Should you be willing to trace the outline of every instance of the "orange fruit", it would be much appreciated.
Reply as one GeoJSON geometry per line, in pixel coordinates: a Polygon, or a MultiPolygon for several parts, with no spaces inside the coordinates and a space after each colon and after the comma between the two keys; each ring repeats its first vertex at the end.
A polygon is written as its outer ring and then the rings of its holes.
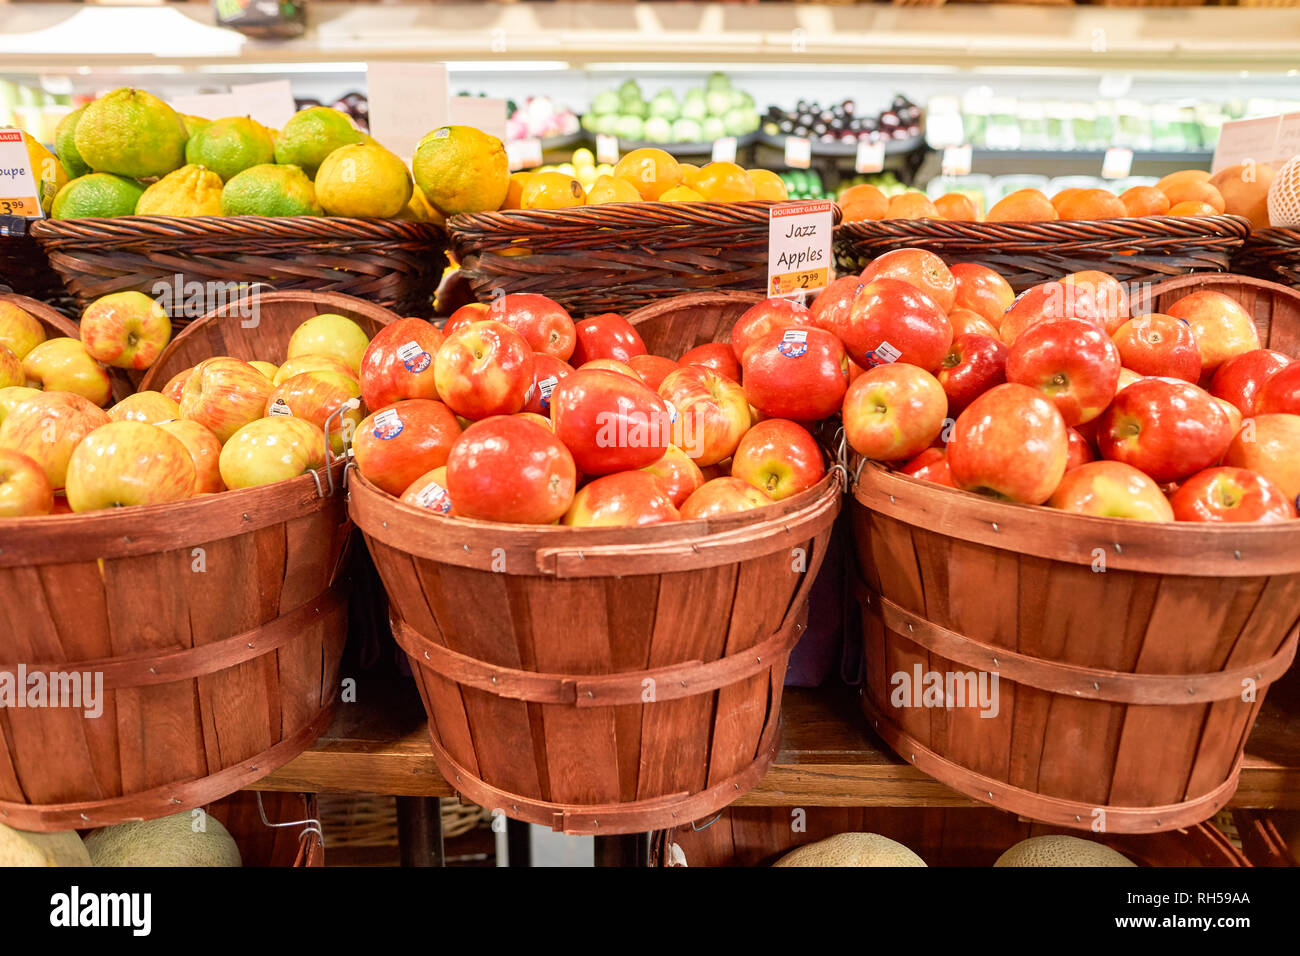
{"type": "Polygon", "coordinates": [[[700,169],[699,173],[690,184],[690,187],[703,196],[706,200],[716,202],[727,202],[753,200],[755,196],[755,188],[744,168],[732,162],[711,162],[700,169]]]}
{"type": "Polygon", "coordinates": [[[658,201],[663,202],[695,202],[706,201],[705,197],[691,187],[684,185],[678,185],[662,193],[658,201]]]}
{"type": "Polygon", "coordinates": [[[1060,218],[1055,209],[1047,198],[1040,190],[1029,188],[1016,191],[1002,198],[990,209],[985,218],[985,222],[1017,222],[1050,221],[1060,218]]]}
{"type": "Polygon", "coordinates": [[[1066,200],[1083,191],[1083,187],[1071,187],[1059,191],[1051,197],[1050,201],[1054,208],[1059,212],[1061,204],[1066,200]]]}
{"type": "Polygon", "coordinates": [[[1225,208],[1224,198],[1218,189],[1207,181],[1185,181],[1171,186],[1164,191],[1172,206],[1188,202],[1198,202],[1213,206],[1217,213],[1222,213],[1225,208]]]}
{"type": "Polygon", "coordinates": [[[788,199],[788,194],[785,184],[775,172],[765,169],[748,169],[747,173],[755,189],[755,198],[759,200],[782,201],[788,199]]]}
{"type": "Polygon", "coordinates": [[[510,175],[506,197],[501,206],[502,210],[522,209],[522,196],[523,190],[534,173],[520,171],[510,175]]]}
{"type": "Polygon", "coordinates": [[[625,180],[635,187],[643,199],[656,200],[667,190],[683,183],[683,172],[676,160],[666,151],[656,148],[638,148],[622,156],[614,169],[614,176],[625,180]]]}
{"type": "Polygon", "coordinates": [[[587,204],[600,204],[618,202],[641,202],[641,195],[632,184],[624,180],[608,175],[601,175],[595,181],[587,196],[587,204]]]}
{"type": "Polygon", "coordinates": [[[973,200],[966,193],[952,192],[941,196],[934,201],[934,205],[939,214],[945,219],[959,221],[973,222],[978,220],[978,210],[973,200]]]}
{"type": "Polygon", "coordinates": [[[684,183],[689,184],[690,177],[698,173],[700,169],[698,165],[687,163],[679,163],[679,167],[682,173],[684,183]]]}
{"type": "Polygon", "coordinates": [[[524,187],[521,196],[521,209],[555,209],[572,207],[586,204],[586,194],[581,184],[571,176],[557,171],[535,173],[524,187]]]}
{"type": "Polygon", "coordinates": [[[890,198],[885,218],[914,220],[923,219],[938,219],[942,218],[934,205],[926,195],[919,191],[911,190],[894,196],[890,198]]]}
{"type": "Polygon", "coordinates": [[[1193,200],[1189,200],[1173,204],[1166,214],[1172,216],[1189,217],[1210,216],[1217,215],[1221,212],[1209,204],[1193,200]]]}
{"type": "Polygon", "coordinates": [[[868,184],[859,184],[848,188],[839,195],[838,202],[841,207],[845,221],[878,220],[885,217],[889,204],[889,198],[876,186],[868,184]],[[853,214],[849,214],[852,206],[853,214]]]}
{"type": "Polygon", "coordinates": [[[1168,193],[1169,189],[1182,184],[1192,182],[1208,182],[1210,178],[1210,173],[1206,171],[1197,169],[1186,169],[1165,175],[1157,182],[1155,187],[1163,192],[1168,193]]]}
{"type": "Polygon", "coordinates": [[[1127,209],[1117,196],[1104,188],[1083,189],[1053,205],[1060,219],[1083,220],[1122,218],[1127,215],[1127,209]]]}
{"type": "Polygon", "coordinates": [[[1125,207],[1128,215],[1132,217],[1149,216],[1161,216],[1167,214],[1171,204],[1167,196],[1160,190],[1153,186],[1134,186],[1122,193],[1119,198],[1125,207]]]}
{"type": "Polygon", "coordinates": [[[1226,213],[1241,216],[1250,220],[1253,229],[1269,228],[1268,192],[1276,171],[1269,165],[1251,163],[1227,167],[1214,174],[1209,181],[1221,194],[1224,200],[1226,213]]]}

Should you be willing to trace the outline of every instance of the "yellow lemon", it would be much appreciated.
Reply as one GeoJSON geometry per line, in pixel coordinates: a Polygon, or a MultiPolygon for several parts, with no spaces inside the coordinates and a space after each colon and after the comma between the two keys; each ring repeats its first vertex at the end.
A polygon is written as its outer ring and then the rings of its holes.
{"type": "Polygon", "coordinates": [[[343,146],[331,152],[320,165],[314,182],[316,197],[326,214],[336,216],[390,218],[397,215],[407,206],[412,194],[411,176],[402,160],[384,147],[372,143],[343,146]]]}
{"type": "Polygon", "coordinates": [[[562,172],[536,173],[524,187],[521,198],[521,206],[525,209],[556,209],[584,205],[587,201],[586,193],[581,184],[574,178],[562,172]]]}
{"type": "Polygon", "coordinates": [[[506,197],[510,180],[506,150],[500,139],[474,128],[465,126],[447,126],[430,132],[418,144],[413,162],[414,178],[433,207],[448,217],[458,214],[499,210],[506,197]]]}

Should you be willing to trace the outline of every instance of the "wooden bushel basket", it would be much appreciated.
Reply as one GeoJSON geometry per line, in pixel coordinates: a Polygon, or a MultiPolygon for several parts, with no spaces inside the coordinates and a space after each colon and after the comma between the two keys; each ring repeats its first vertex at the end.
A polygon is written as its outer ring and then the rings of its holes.
{"type": "MultiPolygon", "coordinates": [[[[852,511],[860,568],[866,667],[862,707],[873,728],[903,758],[967,796],[1052,825],[1088,829],[1103,815],[1107,833],[1142,833],[1186,827],[1211,817],[1235,792],[1245,742],[1268,687],[1292,663],[1300,628],[1300,521],[1257,525],[1161,524],[1099,518],[1000,502],[866,465],[855,483],[852,511]],[[997,716],[983,717],[977,707],[893,706],[894,675],[920,673],[999,675],[997,716]]],[[[1260,280],[1228,275],[1196,275],[1160,282],[1137,309],[1156,312],[1196,288],[1215,288],[1235,297],[1254,314],[1264,345],[1300,356],[1300,293],[1260,280]]]]}
{"type": "MultiPolygon", "coordinates": [[[[14,293],[0,293],[0,302],[7,302],[26,312],[38,320],[45,329],[46,338],[65,337],[80,339],[80,332],[76,323],[51,306],[30,297],[14,293]]],[[[127,370],[104,366],[111,382],[112,402],[119,401],[135,391],[130,375],[127,370]]]]}
{"type": "MultiPolygon", "coordinates": [[[[431,515],[382,492],[353,472],[349,503],[389,594],[395,638],[408,654],[428,714],[435,758],[443,775],[468,800],[506,815],[572,833],[612,834],[642,831],[697,819],[721,808],[757,783],[775,755],[785,665],[800,630],[797,620],[824,554],[841,498],[840,471],[834,470],[816,487],[759,511],[708,521],[674,522],[635,529],[507,525],[431,515]]],[[[717,337],[750,303],[746,298],[684,296],[634,320],[650,343],[660,322],[675,323],[678,344],[669,355],[717,337]]]]}

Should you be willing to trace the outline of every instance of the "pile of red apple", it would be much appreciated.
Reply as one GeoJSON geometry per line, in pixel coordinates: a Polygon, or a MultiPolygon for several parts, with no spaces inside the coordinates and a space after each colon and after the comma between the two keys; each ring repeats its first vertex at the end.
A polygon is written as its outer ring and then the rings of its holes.
{"type": "Polygon", "coordinates": [[[1129,298],[1120,282],[1098,272],[1079,272],[1029,289],[1017,298],[998,273],[975,263],[948,265],[928,251],[902,249],[880,256],[858,277],[837,279],[811,305],[812,322],[838,336],[856,367],[841,410],[846,437],[855,452],[924,480],[1013,502],[1043,505],[1074,513],[1155,521],[1264,522],[1295,519],[1300,488],[1300,360],[1262,347],[1252,317],[1237,301],[1215,290],[1197,290],[1168,305],[1166,313],[1131,315],[1129,298]]]}

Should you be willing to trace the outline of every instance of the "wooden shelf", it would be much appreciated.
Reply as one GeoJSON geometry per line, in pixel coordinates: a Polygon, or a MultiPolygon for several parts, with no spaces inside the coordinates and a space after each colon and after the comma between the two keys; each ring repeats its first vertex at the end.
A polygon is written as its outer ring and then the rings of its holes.
{"type": "MultiPolygon", "coordinates": [[[[968,806],[977,804],[903,762],[865,726],[849,688],[787,689],[783,706],[781,745],[775,765],[755,789],[739,799],[736,805],[783,806],[968,806]]],[[[307,751],[254,786],[259,790],[356,791],[407,796],[453,796],[454,791],[439,774],[432,758],[424,714],[412,684],[373,684],[361,683],[356,704],[342,704],[330,729],[307,751]]],[[[1300,809],[1300,693],[1300,671],[1294,672],[1269,695],[1249,742],[1238,790],[1231,807],[1300,809]]]]}

